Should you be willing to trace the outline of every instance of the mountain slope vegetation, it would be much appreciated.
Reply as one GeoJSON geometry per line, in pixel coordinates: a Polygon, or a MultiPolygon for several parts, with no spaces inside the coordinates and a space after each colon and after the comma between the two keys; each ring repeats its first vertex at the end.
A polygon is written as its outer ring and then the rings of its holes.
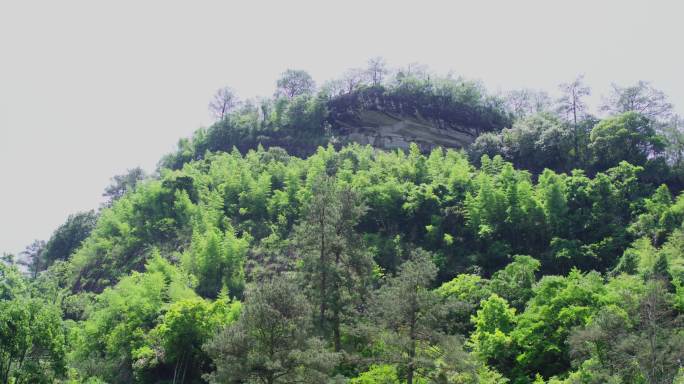
{"type": "Polygon", "coordinates": [[[179,142],[178,150],[162,158],[154,176],[137,169],[113,179],[100,210],[70,216],[48,242],[35,242],[19,257],[5,255],[0,266],[0,383],[357,383],[684,383],[684,195],[682,191],[682,136],[679,120],[662,97],[643,102],[642,97],[660,95],[646,83],[614,90],[600,119],[582,108],[582,79],[562,86],[578,99],[554,101],[542,92],[523,90],[493,97],[474,81],[434,77],[407,67],[388,77],[381,61],[372,60],[367,71],[354,70],[318,89],[305,71],[285,71],[273,99],[240,102],[229,89],[220,90],[211,105],[217,123],[179,142]],[[437,129],[473,136],[449,149],[438,143],[413,143],[390,149],[359,144],[344,132],[369,111],[422,120],[437,129]]]}

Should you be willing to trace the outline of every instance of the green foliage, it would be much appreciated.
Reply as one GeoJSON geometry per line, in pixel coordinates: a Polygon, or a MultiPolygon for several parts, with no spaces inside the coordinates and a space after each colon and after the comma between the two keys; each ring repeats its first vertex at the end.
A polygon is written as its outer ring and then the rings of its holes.
{"type": "Polygon", "coordinates": [[[216,298],[222,289],[226,288],[231,296],[241,297],[245,283],[244,266],[249,242],[248,237],[237,238],[230,227],[224,234],[216,228],[210,228],[203,234],[196,233],[193,237],[189,251],[183,258],[183,266],[197,278],[196,292],[204,297],[216,298]]]}
{"type": "Polygon", "coordinates": [[[471,318],[480,306],[482,300],[488,298],[491,294],[491,288],[488,280],[484,279],[479,276],[470,274],[460,274],[453,279],[444,283],[434,291],[445,301],[447,309],[446,329],[448,333],[468,334],[472,329],[471,318]]]}
{"type": "Polygon", "coordinates": [[[358,376],[350,380],[350,384],[399,384],[400,382],[396,367],[391,365],[372,365],[369,369],[358,376]]]}
{"type": "Polygon", "coordinates": [[[680,195],[675,203],[668,187],[663,184],[655,191],[651,197],[644,199],[643,210],[645,211],[639,215],[634,223],[629,228],[637,237],[645,236],[649,238],[654,246],[660,245],[664,242],[668,235],[684,221],[684,195],[680,195]]]}
{"type": "Polygon", "coordinates": [[[674,188],[681,189],[681,148],[676,128],[671,128],[671,124],[678,125],[678,119],[672,123],[656,120],[643,112],[652,106],[647,103],[641,108],[623,110],[600,121],[583,113],[584,105],[580,100],[583,95],[570,91],[561,107],[570,114],[566,121],[560,116],[546,111],[519,118],[511,128],[506,128],[497,133],[493,132],[480,135],[469,147],[470,158],[476,163],[484,155],[491,157],[499,155],[516,166],[540,174],[547,168],[557,172],[569,172],[574,169],[582,169],[588,173],[603,172],[624,162],[643,167],[648,171],[640,177],[641,181],[660,183],[665,182],[674,188]]]}
{"type": "Polygon", "coordinates": [[[0,300],[0,383],[50,383],[59,378],[64,377],[66,370],[66,331],[61,319],[61,314],[58,308],[37,299],[23,297],[10,300],[0,300]]]}
{"type": "Polygon", "coordinates": [[[326,351],[321,341],[311,335],[313,330],[309,305],[305,297],[290,280],[283,277],[277,277],[272,280],[262,282],[258,287],[254,286],[247,290],[243,309],[238,320],[233,324],[219,332],[205,347],[215,364],[216,370],[206,377],[210,383],[237,383],[254,380],[268,384],[299,381],[312,382],[320,382],[332,368],[337,360],[337,354],[326,351]]]}
{"type": "Polygon", "coordinates": [[[209,128],[197,130],[190,139],[181,139],[178,143],[176,152],[166,156],[160,163],[164,168],[181,169],[185,163],[204,158],[207,151],[229,151],[235,147],[243,153],[262,145],[268,148],[276,146],[284,148],[292,155],[308,156],[316,152],[318,146],[333,143],[333,137],[345,134],[345,127],[356,122],[358,113],[368,110],[422,117],[447,125],[449,129],[460,129],[468,127],[477,133],[500,130],[512,121],[498,98],[487,95],[481,84],[463,79],[444,78],[422,79],[410,76],[398,76],[396,80],[380,84],[377,77],[383,71],[378,67],[373,72],[376,79],[373,84],[349,79],[351,86],[346,92],[333,92],[327,86],[315,95],[315,83],[306,72],[299,70],[286,70],[277,83],[277,91],[272,99],[263,99],[256,102],[247,102],[227,113],[221,113],[221,118],[209,128]]]}
{"type": "Polygon", "coordinates": [[[662,140],[656,133],[650,120],[644,116],[634,112],[627,112],[620,115],[606,119],[600,122],[592,129],[590,137],[590,147],[594,154],[594,163],[596,168],[602,170],[615,166],[621,161],[626,161],[634,165],[645,165],[651,156],[657,155],[665,148],[662,140]]]}
{"type": "Polygon", "coordinates": [[[490,291],[488,281],[476,275],[468,274],[460,274],[453,279],[441,285],[436,291],[440,296],[457,299],[461,301],[469,301],[477,304],[481,300],[489,296],[490,291]]]}
{"type": "Polygon", "coordinates": [[[10,264],[0,261],[0,300],[11,300],[16,298],[25,294],[27,289],[26,282],[16,265],[10,264]]]}
{"type": "Polygon", "coordinates": [[[530,170],[538,174],[546,168],[558,171],[569,171],[575,162],[572,155],[573,147],[573,138],[572,133],[558,117],[549,113],[540,113],[516,121],[511,128],[504,128],[499,134],[491,133],[480,135],[470,147],[471,157],[475,160],[479,160],[482,155],[486,154],[492,157],[497,154],[503,155],[517,167],[530,170]]]}
{"type": "Polygon", "coordinates": [[[384,353],[388,354],[390,361],[395,361],[400,369],[406,373],[406,379],[409,384],[414,383],[415,375],[424,369],[429,359],[422,353],[422,349],[438,338],[439,334],[437,326],[441,314],[438,305],[439,300],[435,292],[429,289],[436,275],[437,269],[430,259],[429,254],[422,250],[418,250],[411,253],[411,258],[402,264],[397,275],[389,278],[380,288],[373,299],[371,315],[372,321],[381,326],[378,336],[385,347],[384,353]]]}
{"type": "Polygon", "coordinates": [[[160,315],[173,302],[196,297],[188,277],[176,267],[170,264],[157,253],[147,264],[145,273],[135,272],[101,294],[84,323],[82,328],[76,329],[73,336],[74,350],[72,360],[85,377],[96,377],[107,381],[122,382],[129,382],[133,380],[133,353],[145,345],[145,335],[153,329],[160,315]]]}
{"type": "Polygon", "coordinates": [[[543,277],[534,290],[534,296],[530,301],[524,313],[520,314],[515,330],[511,333],[514,343],[520,348],[520,352],[516,357],[517,366],[521,373],[531,375],[538,372],[545,377],[549,377],[567,370],[570,366],[570,362],[566,340],[573,327],[584,325],[597,309],[601,302],[601,297],[606,293],[601,277],[596,273],[583,274],[574,269],[567,277],[547,276],[543,277]]]}
{"type": "Polygon", "coordinates": [[[56,229],[46,244],[41,256],[44,260],[45,268],[49,267],[53,263],[58,260],[67,260],[72,253],[77,250],[83,241],[89,236],[96,224],[98,216],[93,210],[87,212],[71,215],[67,218],[66,222],[56,229]]]}
{"type": "Polygon", "coordinates": [[[136,168],[130,169],[124,174],[114,176],[111,180],[111,184],[105,188],[103,195],[106,199],[103,205],[107,207],[112,205],[114,201],[118,200],[126,193],[134,190],[137,184],[141,182],[145,177],[145,173],[143,169],[137,166],[136,168]]]}
{"type": "Polygon", "coordinates": [[[514,308],[510,308],[505,299],[494,294],[481,303],[481,308],[472,319],[475,329],[471,336],[470,344],[471,343],[475,352],[491,365],[504,372],[510,372],[516,352],[511,333],[515,327],[516,321],[514,308]]]}
{"type": "Polygon", "coordinates": [[[311,199],[304,207],[305,216],[295,230],[295,242],[302,257],[301,270],[303,285],[309,290],[309,296],[318,308],[318,327],[324,334],[332,333],[335,351],[341,350],[341,325],[354,317],[354,308],[367,300],[367,288],[369,284],[373,266],[373,262],[354,229],[366,209],[357,194],[347,187],[339,186],[330,178],[324,176],[313,181],[311,199]]]}
{"type": "Polygon", "coordinates": [[[513,257],[514,261],[509,264],[503,269],[496,272],[492,277],[490,284],[491,291],[508,301],[512,306],[520,311],[524,309],[526,303],[533,295],[533,287],[536,281],[535,273],[539,271],[541,265],[539,261],[529,256],[521,255],[517,255],[513,257]]]}
{"type": "Polygon", "coordinates": [[[173,241],[182,236],[189,223],[193,207],[188,196],[193,193],[192,185],[187,185],[188,177],[170,173],[163,181],[150,181],[139,186],[135,192],[120,199],[110,209],[102,211],[100,218],[92,234],[72,257],[75,272],[73,283],[75,288],[99,291],[116,281],[131,270],[141,270],[151,247],[173,248],[173,241]]]}
{"type": "Polygon", "coordinates": [[[185,299],[170,304],[162,319],[155,328],[150,331],[146,338],[147,343],[132,352],[133,364],[136,378],[140,381],[150,382],[157,380],[166,373],[175,382],[196,382],[200,381],[202,374],[210,370],[210,359],[202,347],[214,334],[224,327],[231,324],[238,318],[241,307],[240,302],[229,302],[227,298],[222,297],[213,302],[197,298],[185,299]]]}
{"type": "MultiPolygon", "coordinates": [[[[438,279],[443,282],[476,265],[488,276],[507,265],[514,254],[527,254],[541,261],[540,273],[567,273],[573,266],[604,271],[615,267],[618,259],[631,240],[626,224],[642,213],[640,200],[651,192],[638,184],[639,169],[624,164],[590,178],[579,172],[568,175],[545,171],[536,183],[528,172],[516,170],[501,158],[484,158],[481,169],[475,169],[459,152],[436,150],[426,157],[415,148],[407,154],[400,152],[373,152],[369,147],[349,146],[337,152],[332,148],[322,149],[306,160],[296,159],[274,149],[252,151],[243,156],[237,153],[208,155],[205,160],[187,164],[182,171],[162,172],[161,180],[151,180],[120,200],[109,210],[104,210],[97,229],[73,258],[75,288],[97,291],[116,280],[129,269],[140,270],[150,246],[156,246],[168,253],[198,248],[215,230],[219,239],[231,231],[239,239],[251,238],[249,247],[259,247],[261,240],[272,235],[287,241],[295,224],[305,217],[304,205],[309,202],[317,175],[325,172],[333,182],[353,191],[368,209],[359,216],[357,229],[376,253],[376,262],[385,270],[394,271],[401,262],[394,240],[400,238],[400,243],[412,243],[434,252],[439,269],[438,279]],[[104,274],[95,273],[96,261],[99,268],[104,274]]],[[[202,294],[214,297],[220,285],[202,294]]],[[[239,295],[239,288],[230,294],[239,295]]]]}
{"type": "Polygon", "coordinates": [[[585,359],[577,373],[571,376],[582,376],[605,382],[672,383],[680,370],[680,357],[684,351],[684,338],[681,334],[672,311],[672,301],[662,281],[650,280],[645,284],[641,282],[641,288],[622,297],[632,302],[636,302],[636,306],[607,306],[597,313],[585,327],[575,330],[570,338],[570,344],[573,350],[573,354],[577,360],[585,359]]]}
{"type": "Polygon", "coordinates": [[[286,288],[304,298],[299,310],[307,312],[306,321],[286,318],[307,330],[288,343],[303,354],[274,355],[270,361],[294,363],[291,377],[324,377],[331,372],[353,378],[374,362],[394,366],[399,379],[469,382],[507,378],[524,382],[539,374],[545,379],[570,372],[579,376],[596,371],[591,364],[605,364],[589,353],[575,359],[569,337],[610,305],[623,305],[632,324],[638,316],[638,283],[620,274],[630,273],[645,277],[666,276],[674,309],[680,308],[684,265],[681,205],[663,186],[656,190],[640,181],[643,168],[624,163],[590,177],[580,171],[567,174],[546,170],[537,176],[516,169],[500,156],[482,157],[479,169],[469,163],[464,152],[437,149],[424,156],[414,144],[407,152],[385,152],[352,144],[341,149],[321,148],[310,158],[299,159],[277,149],[205,154],[203,159],[185,164],[181,170],[163,170],[158,177],[140,184],[101,212],[95,229],[68,261],[55,264],[27,285],[14,267],[4,267],[3,295],[10,299],[20,292],[36,292],[59,301],[69,319],[84,320],[72,329],[70,362],[78,377],[95,377],[112,382],[168,380],[195,381],[215,370],[222,380],[238,380],[229,374],[239,366],[251,371],[266,363],[245,354],[253,340],[247,324],[232,321],[235,311],[214,309],[225,299],[219,292],[241,299],[244,287],[290,275],[298,288],[286,288]],[[443,341],[446,334],[468,338],[473,354],[443,341]],[[218,336],[236,343],[232,349],[218,349],[218,336]],[[606,283],[598,274],[579,271],[610,272],[613,277],[606,283]],[[418,246],[430,254],[411,256],[418,246]],[[489,326],[502,317],[509,318],[497,327],[489,326]],[[151,256],[155,247],[164,258],[151,256]]]}
{"type": "Polygon", "coordinates": [[[331,100],[328,104],[331,121],[353,121],[355,111],[364,110],[376,110],[413,115],[417,112],[421,116],[438,121],[443,121],[455,128],[460,125],[475,128],[478,133],[496,130],[500,129],[510,123],[510,117],[496,98],[487,95],[481,84],[460,78],[456,79],[452,78],[423,79],[412,77],[401,77],[394,85],[361,87],[353,92],[341,95],[331,100]]]}

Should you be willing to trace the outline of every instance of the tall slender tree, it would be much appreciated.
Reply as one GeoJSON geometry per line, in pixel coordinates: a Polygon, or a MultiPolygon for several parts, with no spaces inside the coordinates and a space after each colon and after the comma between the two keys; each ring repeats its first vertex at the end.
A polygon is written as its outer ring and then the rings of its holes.
{"type": "Polygon", "coordinates": [[[435,342],[442,336],[437,327],[438,321],[443,314],[440,305],[440,299],[436,292],[430,289],[437,273],[437,268],[432,261],[429,253],[422,250],[414,250],[410,259],[400,266],[398,274],[387,279],[384,285],[377,291],[372,304],[371,315],[371,320],[380,326],[379,334],[386,346],[389,360],[401,367],[406,374],[407,384],[413,384],[416,380],[416,375],[432,364],[429,357],[425,356],[421,353],[430,344],[435,342]]]}
{"type": "Polygon", "coordinates": [[[302,257],[302,271],[303,284],[306,288],[312,301],[317,307],[317,321],[319,329],[324,335],[331,333],[335,350],[341,350],[341,326],[344,318],[351,314],[355,305],[364,300],[369,278],[372,270],[372,259],[367,252],[355,227],[366,210],[365,206],[358,195],[348,187],[343,187],[336,184],[335,180],[326,175],[316,180],[312,189],[312,197],[305,209],[305,217],[296,229],[296,242],[302,257]]]}
{"type": "Polygon", "coordinates": [[[584,116],[586,112],[587,106],[584,100],[586,96],[590,95],[591,91],[589,87],[584,84],[584,76],[580,75],[573,81],[568,83],[564,83],[559,86],[562,94],[558,101],[560,112],[564,113],[570,117],[573,125],[575,158],[580,161],[580,127],[579,122],[584,116]]]}
{"type": "Polygon", "coordinates": [[[43,256],[46,245],[45,240],[35,240],[24,249],[21,253],[21,257],[18,263],[23,266],[26,267],[32,278],[36,278],[39,272],[45,269],[45,260],[43,256]]]}
{"type": "Polygon", "coordinates": [[[381,84],[384,78],[388,71],[386,61],[381,57],[374,57],[368,60],[368,69],[367,67],[368,76],[373,86],[377,86],[381,84]]]}
{"type": "Polygon", "coordinates": [[[215,119],[220,121],[225,119],[231,111],[233,111],[240,103],[239,99],[231,87],[224,87],[217,90],[212,99],[209,105],[209,109],[215,119]]]}

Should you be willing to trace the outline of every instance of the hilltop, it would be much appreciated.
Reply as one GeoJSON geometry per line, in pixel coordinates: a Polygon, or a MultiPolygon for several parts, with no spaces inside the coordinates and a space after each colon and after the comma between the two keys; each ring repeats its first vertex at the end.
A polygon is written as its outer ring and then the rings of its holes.
{"type": "Polygon", "coordinates": [[[512,116],[496,98],[489,96],[479,83],[457,78],[431,78],[424,73],[409,76],[399,73],[391,80],[378,82],[346,79],[352,85],[332,81],[316,91],[308,74],[302,71],[285,72],[280,86],[272,98],[239,102],[236,95],[229,89],[221,89],[212,103],[217,112],[217,122],[208,128],[197,131],[193,137],[179,141],[177,152],[166,157],[161,164],[166,167],[177,168],[189,160],[201,158],[205,151],[230,151],[234,147],[243,152],[261,145],[266,148],[279,147],[296,156],[309,156],[321,145],[333,144],[338,147],[353,142],[372,145],[382,149],[408,149],[409,143],[416,142],[424,152],[439,146],[446,148],[467,148],[482,132],[497,132],[511,124],[512,116]]]}

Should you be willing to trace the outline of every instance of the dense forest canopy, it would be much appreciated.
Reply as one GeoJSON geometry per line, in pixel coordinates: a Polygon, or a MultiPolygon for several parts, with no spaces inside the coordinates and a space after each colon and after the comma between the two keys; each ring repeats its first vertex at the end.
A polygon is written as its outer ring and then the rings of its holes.
{"type": "Polygon", "coordinates": [[[491,96],[479,83],[460,78],[434,76],[415,64],[391,73],[382,59],[375,58],[365,69],[353,69],[319,88],[304,70],[285,71],[272,98],[241,101],[231,88],[220,89],[209,105],[217,123],[179,142],[178,149],[161,160],[156,174],[146,175],[139,167],[112,179],[99,210],[71,215],[47,241],[35,241],[20,256],[4,255],[0,267],[0,383],[406,383],[684,383],[684,132],[665,95],[644,81],[630,87],[614,86],[601,107],[602,117],[591,115],[584,99],[590,92],[580,77],[559,87],[562,96],[555,101],[546,92],[526,90],[491,96]],[[444,130],[469,130],[475,135],[469,147],[424,149],[413,143],[405,150],[384,150],[341,140],[341,121],[352,122],[360,110],[379,110],[438,122],[444,130]]]}

